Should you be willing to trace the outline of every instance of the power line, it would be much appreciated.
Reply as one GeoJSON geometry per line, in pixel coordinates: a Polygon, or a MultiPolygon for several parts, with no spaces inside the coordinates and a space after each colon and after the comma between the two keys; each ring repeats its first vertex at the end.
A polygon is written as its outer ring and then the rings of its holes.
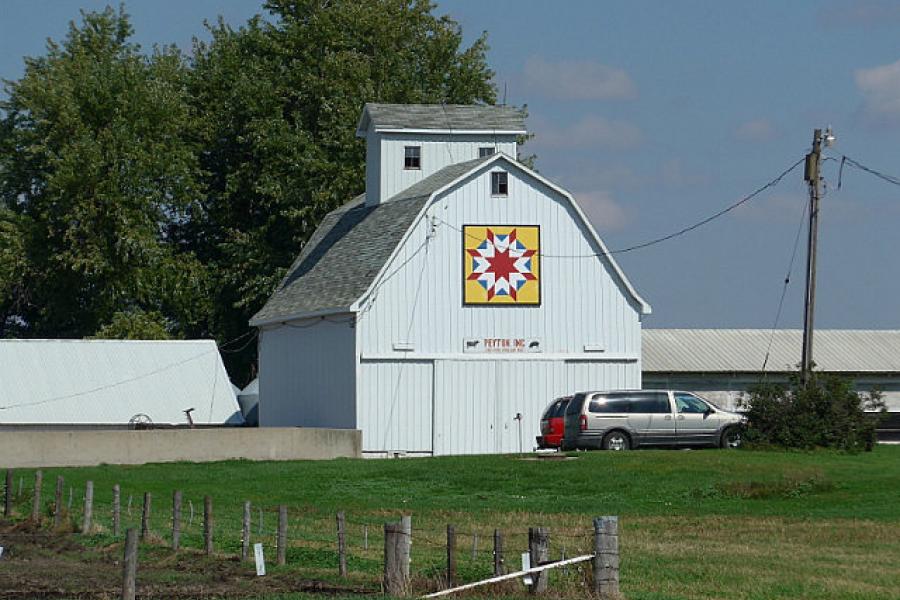
{"type": "MultiPolygon", "coordinates": [[[[549,254],[542,252],[536,253],[542,258],[588,258],[608,256],[625,253],[649,247],[672,239],[688,233],[712,221],[721,217],[753,199],[768,189],[775,187],[791,172],[804,162],[805,158],[801,158],[773,179],[736,202],[706,218],[672,233],[631,246],[605,252],[577,255],[563,255],[549,254]]],[[[438,219],[444,224],[457,231],[462,233],[463,230],[446,221],[438,219]]],[[[482,240],[471,234],[465,234],[474,239],[482,240]]]]}
{"type": "Polygon", "coordinates": [[[246,342],[236,349],[225,349],[225,346],[233,342],[246,336],[247,334],[242,335],[238,338],[220,346],[219,347],[220,352],[228,354],[232,354],[239,353],[243,351],[252,343],[253,343],[258,335],[258,329],[254,328],[247,333],[254,334],[246,342]]]}
{"type": "Polygon", "coordinates": [[[898,186],[900,186],[900,177],[889,175],[867,166],[845,155],[842,155],[842,166],[845,163],[879,178],[888,183],[898,186]]]}
{"type": "Polygon", "coordinates": [[[795,238],[792,252],[787,271],[784,281],[778,306],[769,339],[761,371],[765,374],[766,369],[778,324],[782,313],[786,293],[792,273],[803,228],[806,221],[807,207],[807,203],[804,202],[799,226],[795,238]]]}

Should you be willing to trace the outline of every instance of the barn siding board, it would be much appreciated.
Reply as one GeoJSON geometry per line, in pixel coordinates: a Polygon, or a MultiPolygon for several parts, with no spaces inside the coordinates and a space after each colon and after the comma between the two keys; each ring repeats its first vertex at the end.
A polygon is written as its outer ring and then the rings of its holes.
{"type": "Polygon", "coordinates": [[[300,426],[311,427],[356,428],[355,393],[355,334],[352,315],[337,315],[332,317],[301,320],[262,329],[260,335],[260,398],[259,417],[261,426],[300,426]]]}
{"type": "Polygon", "coordinates": [[[491,182],[488,168],[430,205],[386,270],[391,278],[378,284],[377,294],[360,319],[362,354],[393,354],[395,342],[411,343],[416,353],[461,353],[464,337],[539,337],[544,353],[582,353],[586,344],[602,346],[606,353],[640,356],[639,333],[640,309],[622,295],[627,293],[603,260],[589,255],[598,251],[566,201],[552,190],[537,188],[510,169],[510,195],[506,198],[486,198],[483,192],[491,182]],[[462,297],[462,226],[468,224],[540,224],[542,252],[551,255],[541,259],[541,307],[463,307],[462,297]]]}
{"type": "Polygon", "coordinates": [[[382,201],[420,181],[429,175],[447,166],[478,158],[480,147],[494,147],[496,152],[515,157],[516,153],[515,136],[506,134],[491,135],[459,134],[405,134],[378,134],[370,136],[369,148],[374,143],[378,145],[377,157],[381,175],[378,181],[378,197],[382,201]],[[405,146],[420,146],[422,168],[417,170],[404,168],[405,146]]]}
{"type": "Polygon", "coordinates": [[[432,411],[433,365],[431,361],[385,360],[363,361],[360,365],[361,381],[365,382],[365,389],[360,391],[359,412],[359,428],[364,431],[363,451],[370,452],[432,453],[432,411]]]}

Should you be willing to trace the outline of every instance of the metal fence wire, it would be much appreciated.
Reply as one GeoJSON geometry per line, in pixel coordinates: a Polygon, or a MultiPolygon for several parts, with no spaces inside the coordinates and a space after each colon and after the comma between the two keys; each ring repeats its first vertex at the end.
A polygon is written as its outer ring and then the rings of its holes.
{"type": "MultiPolygon", "coordinates": [[[[85,515],[84,490],[66,485],[58,507],[55,484],[45,480],[39,495],[37,531],[0,533],[0,546],[4,538],[71,535],[93,545],[124,542],[126,529],[146,530],[142,544],[172,548],[174,516],[173,493],[149,495],[149,510],[145,517],[145,494],[142,490],[120,488],[117,532],[113,490],[94,488],[93,493],[91,528],[87,534],[81,533],[85,515]]],[[[411,577],[425,587],[434,589],[446,586],[451,553],[455,569],[454,583],[479,581],[498,575],[497,565],[503,573],[517,572],[522,566],[522,555],[529,552],[529,529],[524,527],[499,529],[469,523],[461,527],[454,527],[455,544],[448,546],[447,523],[439,523],[436,517],[427,514],[417,518],[414,514],[410,536],[409,570],[411,577]],[[495,532],[499,532],[502,548],[495,548],[495,532]]],[[[281,505],[251,505],[249,515],[248,561],[253,561],[252,545],[258,543],[263,545],[269,568],[277,568],[279,526],[285,539],[284,558],[287,566],[311,574],[336,572],[342,562],[338,538],[338,521],[335,514],[327,513],[314,506],[286,506],[286,524],[279,517],[281,505]]],[[[380,585],[385,548],[385,515],[362,512],[343,514],[343,559],[348,575],[358,581],[367,581],[374,591],[380,585]]],[[[211,522],[214,558],[230,560],[241,556],[244,547],[245,513],[243,504],[217,504],[213,497],[211,522]]],[[[547,553],[551,562],[593,553],[596,532],[585,524],[559,523],[548,517],[546,525],[550,532],[547,553]]],[[[181,494],[178,552],[202,554],[205,550],[204,495],[181,494]]],[[[34,508],[35,489],[22,478],[9,489],[10,520],[16,522],[31,521],[34,508]]],[[[590,567],[582,563],[558,568],[552,575],[559,586],[582,589],[587,584],[590,567]]]]}

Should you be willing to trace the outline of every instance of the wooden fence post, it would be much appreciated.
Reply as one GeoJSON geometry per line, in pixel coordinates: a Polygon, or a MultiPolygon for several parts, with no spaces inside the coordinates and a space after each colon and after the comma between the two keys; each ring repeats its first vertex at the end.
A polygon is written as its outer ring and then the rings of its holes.
{"type": "Polygon", "coordinates": [[[43,474],[41,470],[35,471],[35,478],[33,499],[31,521],[39,525],[40,523],[41,493],[43,474]]]}
{"type": "Polygon", "coordinates": [[[92,519],[93,497],[93,481],[88,480],[85,485],[85,491],[82,530],[82,534],[85,535],[91,533],[92,519]]]}
{"type": "Polygon", "coordinates": [[[493,537],[494,543],[493,553],[494,567],[494,575],[499,576],[503,574],[503,539],[501,531],[495,528],[493,537]]]}
{"type": "Polygon", "coordinates": [[[251,517],[251,505],[250,501],[245,501],[243,507],[242,538],[241,557],[242,561],[248,560],[249,556],[250,539],[251,517]]]}
{"type": "Polygon", "coordinates": [[[124,551],[124,559],[122,593],[121,600],[135,600],[136,584],[136,576],[137,558],[138,542],[137,531],[133,528],[128,528],[126,532],[126,539],[124,551]]]}
{"type": "Polygon", "coordinates": [[[10,517],[12,509],[13,479],[13,469],[6,469],[5,485],[4,506],[4,517],[10,517]]]}
{"type": "Polygon", "coordinates": [[[204,498],[204,543],[206,555],[210,557],[213,553],[213,510],[211,497],[207,495],[204,498]]]}
{"type": "Polygon", "coordinates": [[[286,565],[287,529],[287,509],[286,505],[279,505],[278,510],[277,539],[276,538],[277,550],[277,565],[286,565]]]}
{"type": "Polygon", "coordinates": [[[120,484],[114,484],[113,489],[113,503],[112,507],[113,513],[112,517],[113,519],[113,533],[114,537],[118,537],[121,532],[121,501],[120,484]]]}
{"type": "Polygon", "coordinates": [[[404,574],[408,581],[410,576],[410,571],[409,569],[411,560],[410,556],[410,552],[412,541],[412,533],[411,516],[401,516],[401,520],[400,523],[406,537],[406,542],[404,548],[403,564],[404,574]]]}
{"type": "Polygon", "coordinates": [[[457,580],[456,551],[456,542],[455,529],[453,525],[448,524],[446,533],[447,537],[447,546],[446,550],[447,554],[447,571],[446,575],[447,579],[447,588],[453,588],[457,580]]]}
{"type": "Polygon", "coordinates": [[[180,546],[181,524],[182,494],[180,490],[173,490],[172,525],[172,546],[173,550],[178,551],[180,546]]]}
{"type": "MultiPolygon", "coordinates": [[[[531,566],[536,567],[549,561],[549,530],[544,527],[529,528],[529,547],[531,566]]],[[[541,593],[546,592],[549,573],[547,571],[544,571],[533,574],[533,583],[530,589],[531,594],[541,593]]]]}
{"type": "Polygon", "coordinates": [[[63,506],[64,480],[63,476],[58,476],[56,483],[54,510],[54,527],[56,528],[60,527],[62,520],[63,506]]]}
{"type": "Polygon", "coordinates": [[[144,492],[143,503],[141,522],[141,538],[145,538],[150,533],[149,525],[152,496],[150,492],[144,492]]]}
{"type": "Polygon", "coordinates": [[[345,541],[345,513],[341,511],[336,514],[337,528],[339,567],[339,574],[342,578],[347,576],[346,548],[345,541]]]}
{"type": "Polygon", "coordinates": [[[384,528],[384,567],[383,584],[385,593],[394,596],[402,596],[407,594],[409,581],[409,536],[405,530],[403,523],[385,523],[384,528]]]}
{"type": "Polygon", "coordinates": [[[594,519],[594,552],[595,556],[593,560],[593,590],[601,598],[619,598],[619,559],[618,536],[618,516],[605,516],[594,519]]]}

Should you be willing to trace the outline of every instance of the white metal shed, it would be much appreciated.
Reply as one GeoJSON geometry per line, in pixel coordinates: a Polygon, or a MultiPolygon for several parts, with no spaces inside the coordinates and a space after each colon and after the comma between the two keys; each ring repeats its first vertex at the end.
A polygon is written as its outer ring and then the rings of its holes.
{"type": "Polygon", "coordinates": [[[242,417],[215,340],[165,341],[81,340],[52,339],[47,340],[0,340],[0,425],[27,424],[80,425],[124,425],[135,419],[160,424],[183,424],[187,423],[184,410],[193,408],[192,416],[196,424],[241,424],[242,417]]]}

